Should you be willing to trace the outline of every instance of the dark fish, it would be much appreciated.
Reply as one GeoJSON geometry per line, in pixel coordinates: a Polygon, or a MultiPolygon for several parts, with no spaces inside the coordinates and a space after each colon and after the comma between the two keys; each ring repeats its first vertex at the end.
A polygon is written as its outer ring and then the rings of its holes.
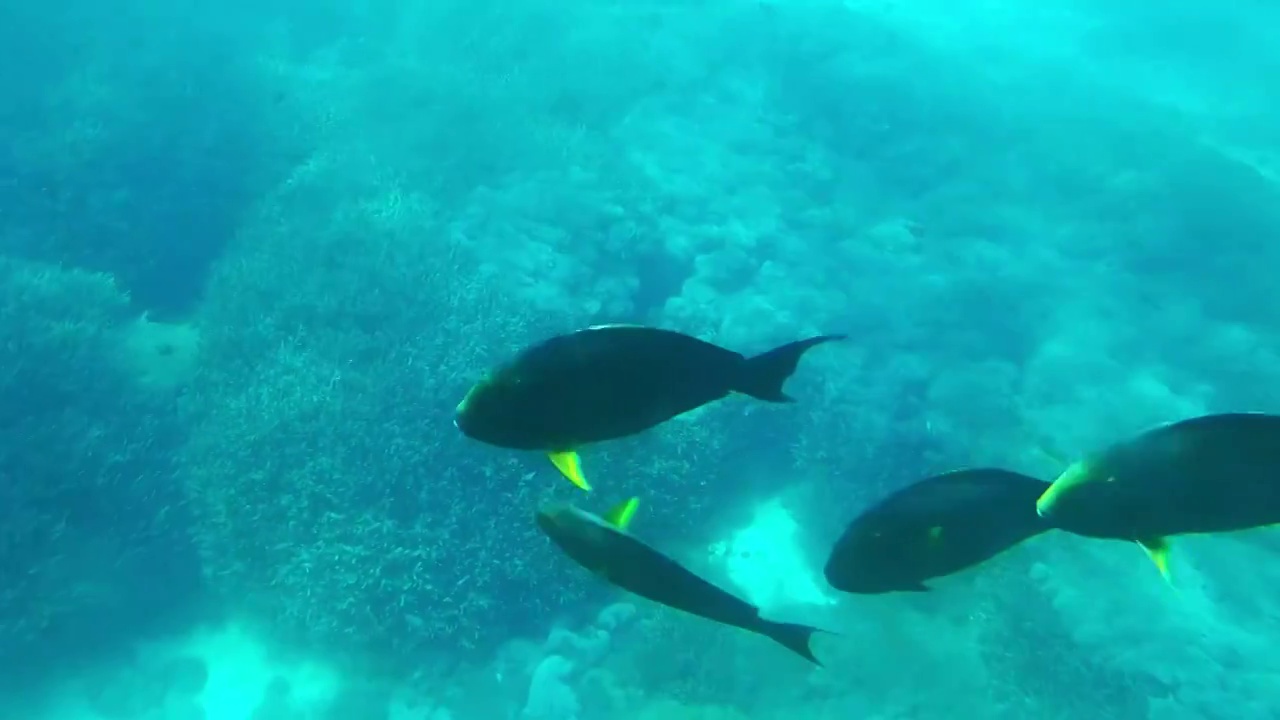
{"type": "Polygon", "coordinates": [[[1102,449],[1069,466],[1037,501],[1037,510],[1052,526],[1083,536],[1134,541],[1146,550],[1164,577],[1169,579],[1169,536],[1236,531],[1280,523],[1280,415],[1257,413],[1227,413],[1202,416],[1160,426],[1102,449]]]}
{"type": "Polygon", "coordinates": [[[679,415],[737,392],[771,402],[791,402],[782,385],[793,374],[802,355],[811,347],[846,336],[826,335],[793,342],[749,358],[731,350],[673,331],[631,325],[605,325],[557,336],[530,347],[474,385],[456,408],[455,425],[469,438],[500,447],[547,452],[558,469],[579,488],[590,490],[575,451],[585,445],[640,433],[679,415]]]}
{"type": "Polygon", "coordinates": [[[667,556],[629,534],[626,530],[638,502],[633,498],[601,517],[569,505],[560,505],[539,510],[536,516],[538,527],[571,559],[613,585],[662,605],[768,637],[815,664],[821,664],[809,647],[811,636],[819,629],[805,625],[770,621],[761,617],[758,608],[702,578],[667,556]]]}
{"type": "Polygon", "coordinates": [[[853,520],[835,544],[823,571],[831,587],[850,593],[875,594],[899,591],[918,592],[927,590],[925,580],[952,574],[983,562],[1050,527],[1036,512],[1036,499],[1050,486],[1047,482],[1013,472],[991,468],[963,470],[926,478],[891,494],[853,520]]]}

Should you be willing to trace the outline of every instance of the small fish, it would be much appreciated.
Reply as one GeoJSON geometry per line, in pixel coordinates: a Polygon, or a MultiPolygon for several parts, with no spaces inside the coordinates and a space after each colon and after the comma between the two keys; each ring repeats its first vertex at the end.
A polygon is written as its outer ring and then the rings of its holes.
{"type": "Polygon", "coordinates": [[[626,531],[638,505],[637,499],[631,498],[601,517],[569,505],[558,505],[537,510],[536,520],[540,529],[572,560],[613,585],[654,602],[719,623],[736,627],[766,636],[811,662],[821,665],[809,646],[811,636],[820,629],[800,624],[776,622],[762,618],[757,607],[709,582],[626,531]]]}
{"type": "Polygon", "coordinates": [[[563,475],[582,490],[591,490],[575,450],[583,446],[636,434],[735,392],[778,404],[793,401],[783,391],[783,384],[793,374],[802,355],[811,347],[846,337],[842,335],[825,335],[789,343],[752,358],[675,331],[630,325],[602,325],[554,337],[530,347],[474,385],[455,409],[455,425],[465,436],[501,448],[544,451],[563,475]]]}
{"type": "Polygon", "coordinates": [[[862,594],[927,591],[926,580],[952,574],[986,561],[1013,546],[1050,528],[1036,513],[1036,500],[1050,486],[1046,481],[993,467],[961,470],[927,478],[892,493],[854,519],[835,544],[823,571],[829,584],[840,591],[862,594]]]}
{"type": "Polygon", "coordinates": [[[1227,413],[1207,415],[1162,425],[1094,452],[1069,466],[1037,501],[1037,512],[1054,527],[1083,536],[1136,542],[1145,550],[1166,580],[1170,580],[1170,536],[1237,531],[1280,523],[1280,415],[1260,413],[1227,413]]]}

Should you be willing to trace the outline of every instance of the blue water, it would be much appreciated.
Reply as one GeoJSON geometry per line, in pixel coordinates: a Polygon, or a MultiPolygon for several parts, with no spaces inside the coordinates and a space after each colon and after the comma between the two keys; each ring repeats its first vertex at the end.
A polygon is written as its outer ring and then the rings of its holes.
{"type": "Polygon", "coordinates": [[[1063,460],[1156,422],[1227,410],[1280,410],[1280,100],[1279,5],[1138,0],[721,0],[717,2],[538,0],[9,1],[0,5],[0,537],[0,719],[29,720],[718,720],[844,719],[1269,720],[1280,714],[1280,538],[1268,530],[1177,542],[1175,589],[1163,583],[1138,548],[1048,534],[918,596],[846,597],[823,584],[821,562],[846,521],[889,490],[955,466],[1000,465],[1051,479],[1063,460]],[[749,354],[814,333],[849,332],[852,341],[807,355],[779,407],[734,397],[634,437],[582,451],[596,492],[583,497],[541,457],[468,442],[452,426],[453,407],[484,369],[528,343],[591,323],[623,321],[673,328],[749,354]],[[678,614],[611,589],[562,557],[531,522],[537,504],[557,498],[600,510],[631,494],[643,499],[633,532],[774,616],[835,629],[815,642],[825,667],[813,669],[767,640],[678,614]]]}

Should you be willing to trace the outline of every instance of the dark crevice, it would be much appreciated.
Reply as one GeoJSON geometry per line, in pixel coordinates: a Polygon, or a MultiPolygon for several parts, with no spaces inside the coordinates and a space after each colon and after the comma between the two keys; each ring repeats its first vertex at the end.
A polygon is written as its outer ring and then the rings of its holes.
{"type": "Polygon", "coordinates": [[[680,294],[684,284],[694,273],[694,265],[692,261],[682,261],[661,250],[651,250],[639,253],[634,258],[635,273],[638,283],[633,298],[633,311],[638,318],[650,318],[662,310],[668,300],[680,294]]]}

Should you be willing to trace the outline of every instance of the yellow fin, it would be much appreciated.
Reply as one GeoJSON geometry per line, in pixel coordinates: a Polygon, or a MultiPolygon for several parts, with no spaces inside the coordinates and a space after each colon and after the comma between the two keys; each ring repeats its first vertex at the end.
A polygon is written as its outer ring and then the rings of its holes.
{"type": "Polygon", "coordinates": [[[1090,469],[1086,461],[1077,461],[1065,469],[1040,496],[1036,503],[1037,514],[1044,518],[1051,515],[1053,506],[1063,492],[1091,481],[1090,469]]]}
{"type": "Polygon", "coordinates": [[[582,472],[579,457],[575,451],[550,452],[549,458],[558,470],[571,482],[580,489],[590,492],[591,488],[582,472]]]}
{"type": "Polygon", "coordinates": [[[1161,575],[1168,584],[1173,585],[1170,568],[1170,558],[1171,548],[1167,538],[1152,538],[1150,539],[1140,539],[1136,541],[1148,555],[1157,568],[1161,575]]]}
{"type": "Polygon", "coordinates": [[[638,497],[633,497],[618,504],[602,516],[605,521],[611,525],[621,530],[626,530],[638,508],[638,497]]]}

